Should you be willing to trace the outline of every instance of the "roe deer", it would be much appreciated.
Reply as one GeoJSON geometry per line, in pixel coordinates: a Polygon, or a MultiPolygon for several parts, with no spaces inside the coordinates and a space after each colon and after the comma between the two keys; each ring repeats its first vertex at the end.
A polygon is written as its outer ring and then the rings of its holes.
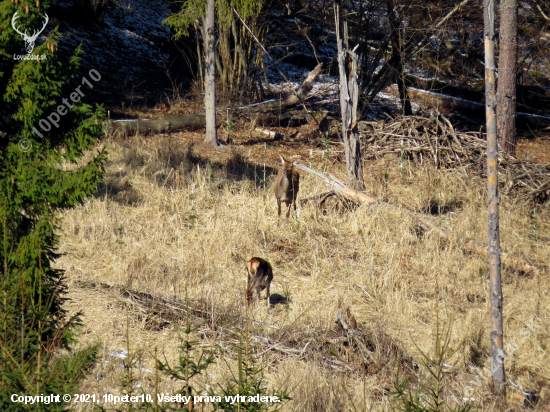
{"type": "Polygon", "coordinates": [[[279,170],[274,185],[274,190],[278,206],[278,215],[280,218],[281,212],[281,202],[287,203],[287,209],[286,218],[288,218],[290,213],[290,209],[293,203],[295,212],[296,210],[296,200],[299,188],[299,174],[295,165],[295,161],[293,162],[288,161],[281,155],[282,166],[279,170]]]}
{"type": "Polygon", "coordinates": [[[259,257],[254,257],[247,262],[248,281],[247,290],[247,301],[249,306],[251,305],[255,294],[260,302],[260,295],[262,290],[266,288],[267,294],[267,306],[269,309],[270,301],[270,284],[273,278],[272,268],[269,262],[259,257]]]}

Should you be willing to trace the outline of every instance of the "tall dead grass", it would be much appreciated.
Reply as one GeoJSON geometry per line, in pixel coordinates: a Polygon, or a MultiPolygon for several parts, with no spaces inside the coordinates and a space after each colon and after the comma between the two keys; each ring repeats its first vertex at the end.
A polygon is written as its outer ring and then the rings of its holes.
{"type": "MultiPolygon", "coordinates": [[[[294,399],[284,407],[291,411],[356,410],[389,410],[388,395],[400,356],[418,360],[417,347],[430,352],[434,341],[435,301],[444,316],[454,317],[451,347],[458,350],[451,365],[473,375],[469,366],[476,366],[487,376],[489,330],[487,261],[462,249],[456,244],[413,226],[410,211],[431,213],[434,221],[464,236],[483,241],[487,238],[485,182],[475,177],[424,165],[418,166],[396,157],[365,165],[366,192],[403,208],[380,205],[347,209],[318,208],[310,202],[300,210],[300,219],[278,220],[271,187],[272,175],[264,191],[262,167],[248,164],[245,155],[236,149],[223,166],[200,157],[200,147],[138,138],[111,142],[104,187],[87,204],[63,214],[60,252],[66,254],[57,262],[72,283],[70,309],[84,309],[86,326],[83,343],[103,342],[102,362],[82,390],[102,387],[115,392],[118,373],[116,352],[128,338],[133,349],[143,349],[144,369],[153,370],[152,351],[155,346],[168,359],[176,359],[178,335],[172,326],[152,328],[120,296],[76,287],[76,280],[120,285],[157,296],[184,300],[185,292],[209,314],[205,325],[196,333],[203,347],[229,347],[233,341],[225,341],[222,332],[228,315],[244,317],[245,263],[252,255],[267,258],[273,266],[272,300],[279,303],[269,310],[257,304],[250,314],[253,339],[304,347],[310,339],[315,341],[300,354],[291,355],[273,349],[263,354],[267,376],[272,384],[286,383],[294,399]],[[358,366],[346,345],[334,337],[341,332],[334,314],[342,304],[350,310],[369,343],[370,355],[366,367],[358,366]],[[352,367],[328,365],[322,357],[344,361],[352,367]],[[129,337],[124,333],[126,318],[130,323],[129,337]]],[[[505,343],[514,340],[518,347],[505,363],[507,376],[525,390],[540,394],[539,411],[550,403],[549,382],[550,287],[547,269],[539,276],[521,276],[512,269],[503,268],[505,343]],[[527,335],[525,321],[538,325],[527,335]]],[[[550,252],[550,208],[534,210],[503,197],[500,207],[502,249],[546,269],[550,252]]],[[[201,385],[214,385],[227,375],[234,358],[210,368],[201,385]]],[[[324,189],[314,177],[302,174],[300,199],[324,189]]],[[[486,385],[472,396],[481,410],[492,410],[486,385]]],[[[151,372],[141,371],[144,388],[153,393],[151,372]]],[[[168,392],[180,389],[163,380],[160,387],[168,392]]],[[[322,163],[316,156],[303,160],[318,168],[322,163]]],[[[344,176],[341,166],[324,162],[333,171],[344,176]]],[[[469,384],[456,379],[456,395],[469,384]]]]}

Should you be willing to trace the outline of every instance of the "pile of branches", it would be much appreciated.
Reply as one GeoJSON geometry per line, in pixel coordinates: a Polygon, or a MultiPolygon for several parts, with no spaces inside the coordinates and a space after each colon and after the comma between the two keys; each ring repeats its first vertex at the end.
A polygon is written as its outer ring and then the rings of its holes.
{"type": "MultiPolygon", "coordinates": [[[[426,161],[431,162],[438,168],[452,168],[461,170],[466,174],[473,173],[486,178],[486,135],[480,132],[457,132],[448,119],[443,116],[433,116],[429,118],[417,116],[408,116],[400,117],[390,122],[380,123],[373,127],[373,132],[368,134],[364,142],[364,159],[379,159],[391,154],[422,163],[426,161]]],[[[502,193],[515,195],[541,204],[550,198],[550,163],[542,164],[537,164],[519,159],[499,150],[499,182],[502,193]]]]}

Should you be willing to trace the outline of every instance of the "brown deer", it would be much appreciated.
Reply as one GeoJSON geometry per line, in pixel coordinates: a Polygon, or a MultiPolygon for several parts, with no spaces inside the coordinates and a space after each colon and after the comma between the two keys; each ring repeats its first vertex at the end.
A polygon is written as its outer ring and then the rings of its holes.
{"type": "Polygon", "coordinates": [[[273,272],[270,263],[263,259],[258,257],[254,257],[247,262],[248,281],[247,290],[247,301],[249,306],[252,304],[255,294],[260,302],[260,295],[262,290],[266,288],[267,296],[267,306],[269,309],[270,301],[270,284],[273,278],[273,272]]]}
{"type": "Polygon", "coordinates": [[[299,188],[299,174],[295,165],[295,161],[291,162],[287,160],[281,155],[282,166],[279,170],[274,185],[274,190],[278,206],[278,215],[280,218],[281,212],[281,202],[287,203],[287,209],[286,218],[288,218],[292,204],[294,205],[294,209],[296,212],[296,200],[299,188]]]}

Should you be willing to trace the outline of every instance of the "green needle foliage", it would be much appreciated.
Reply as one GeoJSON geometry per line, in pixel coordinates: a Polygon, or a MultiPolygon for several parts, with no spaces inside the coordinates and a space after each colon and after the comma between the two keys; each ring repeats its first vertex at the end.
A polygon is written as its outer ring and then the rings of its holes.
{"type": "Polygon", "coordinates": [[[214,393],[221,397],[221,401],[213,404],[215,410],[222,410],[227,412],[238,411],[260,412],[267,411],[276,412],[280,410],[284,403],[291,399],[288,393],[283,389],[278,391],[274,390],[268,390],[265,384],[262,367],[257,365],[248,357],[246,348],[239,346],[237,359],[238,367],[238,374],[231,380],[226,381],[221,387],[221,393],[214,393]],[[264,402],[263,399],[268,399],[271,397],[277,397],[278,402],[264,402]],[[241,396],[240,400],[234,400],[237,395],[241,396]]]}
{"type": "Polygon", "coordinates": [[[187,304],[187,312],[186,325],[184,329],[178,328],[182,333],[182,337],[179,356],[179,362],[176,366],[172,367],[166,362],[157,361],[157,369],[176,381],[181,381],[183,385],[179,393],[183,396],[191,397],[192,398],[200,392],[193,387],[192,381],[212,364],[215,360],[214,354],[201,351],[200,356],[195,356],[195,346],[198,342],[189,338],[192,333],[203,325],[192,326],[190,322],[189,316],[190,308],[187,304]]]}
{"type": "Polygon", "coordinates": [[[452,318],[447,325],[440,325],[438,304],[436,302],[436,326],[433,356],[424,352],[415,344],[421,356],[420,361],[426,376],[424,380],[419,383],[417,387],[413,391],[408,376],[400,380],[399,365],[394,383],[395,391],[391,393],[395,398],[397,410],[407,412],[441,412],[445,411],[454,412],[467,412],[472,410],[472,405],[468,403],[462,405],[458,405],[458,408],[453,408],[454,402],[447,396],[448,401],[444,400],[445,390],[449,383],[448,377],[456,371],[446,369],[445,363],[457,352],[450,349],[450,344],[452,333],[452,318]]]}
{"type": "Polygon", "coordinates": [[[214,409],[229,412],[238,411],[261,412],[265,411],[278,412],[287,401],[292,400],[285,388],[278,390],[268,390],[263,375],[263,368],[250,353],[251,348],[249,344],[249,333],[248,310],[247,311],[245,330],[240,339],[241,344],[237,346],[237,360],[238,368],[237,375],[233,374],[233,378],[226,381],[220,387],[221,392],[212,391],[212,395],[219,395],[222,401],[213,403],[214,409]],[[263,402],[268,399],[277,397],[278,402],[263,402]],[[238,394],[239,398],[235,398],[238,394]]]}
{"type": "Polygon", "coordinates": [[[71,353],[71,344],[75,343],[77,330],[81,323],[81,314],[69,317],[63,306],[66,289],[63,271],[51,266],[59,254],[55,252],[58,243],[56,214],[81,203],[94,192],[102,176],[101,166],[105,159],[106,153],[98,153],[85,163],[81,161],[85,151],[92,148],[100,128],[103,111],[100,106],[94,113],[90,105],[75,102],[59,120],[59,127],[52,126],[49,132],[40,131],[42,138],[32,131],[39,128],[39,121],[48,118],[75,89],[67,83],[76,77],[79,85],[82,76],[78,72],[80,47],[66,60],[61,60],[49,45],[57,44],[59,36],[56,29],[52,30],[47,41],[41,44],[38,40],[30,60],[14,59],[14,55],[27,55],[22,38],[11,26],[12,16],[18,11],[17,24],[20,30],[30,33],[42,27],[49,3],[24,0],[14,4],[6,0],[0,3],[0,133],[0,411],[34,410],[63,411],[69,407],[63,402],[46,404],[42,402],[29,405],[11,402],[11,394],[33,396],[76,392],[79,382],[93,362],[97,347],[71,353]],[[70,172],[64,169],[62,162],[70,163],[70,172]]]}

